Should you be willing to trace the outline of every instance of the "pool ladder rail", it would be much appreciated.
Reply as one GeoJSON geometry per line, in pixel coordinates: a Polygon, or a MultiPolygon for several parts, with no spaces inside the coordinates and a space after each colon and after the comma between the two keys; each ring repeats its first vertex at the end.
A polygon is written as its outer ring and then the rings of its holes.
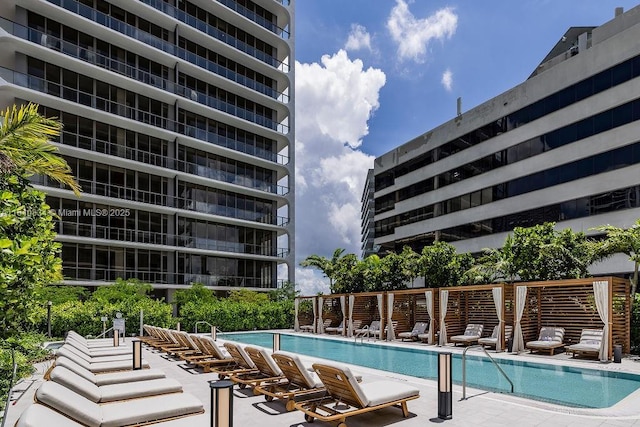
{"type": "Polygon", "coordinates": [[[462,355],[462,379],[463,395],[461,400],[466,400],[466,354],[469,349],[481,349],[489,359],[502,375],[510,384],[510,392],[513,393],[514,391],[514,385],[513,383],[504,371],[494,359],[490,355],[485,348],[481,345],[474,345],[465,348],[462,355]]]}

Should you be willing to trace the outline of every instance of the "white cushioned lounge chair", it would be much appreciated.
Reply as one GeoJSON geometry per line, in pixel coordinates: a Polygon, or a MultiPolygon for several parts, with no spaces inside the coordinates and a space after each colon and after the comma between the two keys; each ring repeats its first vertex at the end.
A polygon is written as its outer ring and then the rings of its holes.
{"type": "Polygon", "coordinates": [[[305,420],[312,423],[316,418],[322,421],[338,421],[341,425],[345,425],[345,418],[391,406],[399,406],[405,418],[409,415],[407,401],[419,398],[419,390],[406,384],[393,381],[380,381],[359,384],[357,380],[348,367],[315,363],[312,367],[325,386],[327,396],[295,403],[293,407],[305,413],[305,420]]]}
{"type": "MultiPolygon", "coordinates": [[[[67,350],[60,350],[56,353],[58,357],[65,357],[72,360],[87,370],[93,373],[99,373],[119,371],[125,371],[132,370],[133,364],[132,357],[127,360],[105,361],[94,361],[90,358],[78,357],[78,355],[67,350]]],[[[148,368],[149,366],[147,361],[143,360],[143,368],[148,368]]]]}
{"type": "Polygon", "coordinates": [[[241,389],[247,386],[254,387],[262,384],[275,383],[286,379],[280,367],[276,363],[268,352],[264,349],[250,346],[246,346],[244,349],[246,353],[253,362],[258,371],[252,371],[245,373],[239,373],[233,374],[229,377],[233,382],[238,384],[241,389]]]}
{"type": "MultiPolygon", "coordinates": [[[[187,393],[181,393],[103,404],[97,404],[77,393],[61,385],[51,381],[46,381],[38,388],[35,394],[38,403],[49,407],[67,416],[82,425],[92,427],[119,427],[143,424],[205,412],[203,406],[199,399],[187,393]]],[[[48,423],[43,425],[49,427],[48,423]]]]}
{"type": "Polygon", "coordinates": [[[458,335],[450,337],[449,341],[454,343],[455,346],[459,343],[466,345],[469,345],[477,341],[481,338],[483,330],[483,324],[468,324],[463,335],[458,335]]]}
{"type": "Polygon", "coordinates": [[[75,355],[75,356],[92,363],[103,362],[109,362],[125,360],[132,361],[132,352],[122,354],[100,355],[93,356],[82,350],[70,344],[66,343],[57,350],[56,354],[61,354],[66,356],[75,355]]]}
{"type": "Polygon", "coordinates": [[[116,356],[119,355],[129,355],[129,358],[133,351],[132,346],[106,347],[89,347],[74,338],[68,337],[65,340],[65,345],[71,346],[80,351],[92,357],[116,356]]]}
{"type": "MultiPolygon", "coordinates": [[[[478,343],[484,347],[493,347],[495,348],[497,344],[498,332],[499,325],[496,325],[494,328],[490,337],[483,337],[478,339],[478,343]]],[[[510,325],[505,325],[505,342],[510,339],[514,328],[510,325]]]]}
{"type": "Polygon", "coordinates": [[[98,386],[113,384],[118,384],[130,382],[151,380],[153,379],[166,378],[165,372],[157,369],[147,369],[97,374],[93,373],[74,361],[65,357],[59,357],[55,360],[54,367],[61,366],[73,372],[98,386]]]}
{"type": "Polygon", "coordinates": [[[411,331],[401,332],[397,334],[397,338],[400,338],[403,342],[405,339],[414,340],[418,340],[420,334],[424,334],[428,326],[428,322],[416,322],[412,330],[411,331]]]}
{"type": "Polygon", "coordinates": [[[599,356],[600,347],[602,342],[603,333],[603,329],[582,329],[581,335],[579,343],[571,345],[566,348],[567,353],[572,353],[572,356],[581,355],[585,354],[599,356]]]}
{"type": "Polygon", "coordinates": [[[159,395],[182,392],[182,385],[174,379],[164,378],[99,386],[68,369],[61,366],[56,366],[49,374],[49,379],[79,394],[96,403],[101,403],[124,400],[159,395]]]}
{"type": "Polygon", "coordinates": [[[537,351],[539,352],[548,351],[550,355],[554,355],[555,349],[564,347],[564,342],[563,342],[565,330],[560,327],[542,327],[537,341],[531,341],[526,343],[526,348],[532,352],[537,351]]]}
{"type": "MultiPolygon", "coordinates": [[[[67,332],[66,338],[70,338],[80,342],[86,346],[90,348],[97,348],[95,349],[104,348],[113,348],[113,339],[109,338],[99,339],[88,339],[74,331],[71,330],[67,332]]],[[[123,341],[120,345],[124,345],[123,341]]]]}
{"type": "Polygon", "coordinates": [[[265,400],[270,401],[275,398],[286,400],[286,407],[287,411],[293,411],[295,402],[294,399],[323,391],[325,386],[317,375],[304,366],[297,354],[282,351],[278,351],[271,356],[287,380],[274,383],[257,385],[254,389],[255,392],[265,395],[265,400]]]}

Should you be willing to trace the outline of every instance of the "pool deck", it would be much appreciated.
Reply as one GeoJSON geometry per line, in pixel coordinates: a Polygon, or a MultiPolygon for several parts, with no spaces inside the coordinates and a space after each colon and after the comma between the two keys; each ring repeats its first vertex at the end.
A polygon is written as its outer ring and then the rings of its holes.
{"type": "MultiPolygon", "coordinates": [[[[426,426],[430,423],[442,423],[448,426],[569,426],[589,427],[594,426],[640,426],[640,390],[633,393],[612,407],[599,409],[570,408],[503,394],[467,388],[467,399],[462,402],[462,386],[453,384],[453,419],[444,421],[437,418],[437,388],[435,381],[386,372],[358,366],[347,365],[353,370],[362,375],[363,381],[390,380],[407,383],[420,389],[420,398],[408,402],[410,417],[404,418],[398,408],[388,408],[346,419],[349,427],[364,427],[396,425],[400,427],[426,426]]],[[[314,427],[335,426],[337,423],[326,423],[316,420],[313,424],[305,422],[303,414],[297,411],[287,412],[283,403],[276,400],[267,403],[263,396],[254,396],[251,390],[234,388],[234,425],[239,427],[259,425],[263,427],[314,427]]],[[[159,352],[145,348],[144,355],[151,367],[163,370],[167,376],[181,382],[185,391],[193,394],[202,400],[206,410],[205,416],[188,417],[179,422],[167,423],[167,427],[209,427],[210,391],[208,381],[217,380],[217,374],[191,369],[182,361],[174,360],[159,352]]],[[[624,358],[620,364],[603,363],[590,359],[574,359],[564,353],[553,356],[532,355],[528,353],[517,355],[491,352],[492,357],[534,361],[566,366],[575,366],[640,374],[640,358],[624,358]]],[[[37,371],[31,379],[19,383],[16,389],[25,391],[20,394],[13,393],[20,398],[9,407],[6,427],[13,426],[19,416],[33,400],[33,396],[49,364],[43,363],[36,366],[37,371]]],[[[429,350],[443,350],[462,353],[463,347],[448,346],[444,347],[428,346],[429,350]]],[[[404,347],[411,346],[424,348],[426,344],[394,342],[390,344],[404,347]]],[[[302,361],[309,365],[317,359],[301,355],[302,361]]],[[[162,427],[165,422],[154,425],[162,427]]]]}

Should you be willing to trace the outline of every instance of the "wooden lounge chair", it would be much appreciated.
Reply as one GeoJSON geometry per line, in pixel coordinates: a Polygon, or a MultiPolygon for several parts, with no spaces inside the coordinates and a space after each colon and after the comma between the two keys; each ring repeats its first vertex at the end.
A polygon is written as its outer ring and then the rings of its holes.
{"type": "Polygon", "coordinates": [[[483,328],[483,324],[468,324],[463,335],[459,335],[453,336],[449,338],[450,342],[453,342],[456,347],[459,342],[465,345],[469,345],[478,341],[478,339],[482,336],[483,328]]]}
{"type": "Polygon", "coordinates": [[[250,346],[246,346],[244,350],[257,368],[257,371],[241,372],[230,375],[230,379],[242,389],[248,386],[254,388],[259,385],[276,383],[286,379],[282,371],[272,358],[270,354],[265,350],[250,346]]]}
{"type": "Polygon", "coordinates": [[[324,392],[324,386],[315,372],[311,372],[304,366],[299,358],[296,354],[280,351],[273,354],[272,357],[283,373],[287,381],[280,381],[276,383],[265,384],[259,385],[254,388],[254,392],[265,395],[266,401],[272,401],[274,398],[286,400],[286,408],[288,412],[294,409],[295,399],[304,396],[309,396],[318,393],[324,392]]]}
{"type": "Polygon", "coordinates": [[[71,390],[61,385],[51,381],[46,381],[36,390],[35,397],[37,402],[65,415],[82,425],[94,427],[115,427],[146,424],[204,412],[202,402],[194,396],[187,393],[179,393],[104,404],[98,404],[71,390]]]}
{"type": "Polygon", "coordinates": [[[412,330],[411,331],[401,332],[396,336],[403,341],[406,339],[413,340],[419,340],[418,336],[425,333],[425,332],[428,327],[428,322],[416,322],[412,330]]]}
{"type": "Polygon", "coordinates": [[[359,384],[347,366],[341,367],[332,365],[315,363],[312,367],[325,386],[327,396],[295,403],[293,407],[305,413],[305,420],[312,423],[316,418],[322,421],[339,421],[338,427],[346,427],[345,421],[347,417],[353,416],[391,406],[399,406],[405,418],[409,415],[407,401],[419,398],[419,389],[394,381],[381,381],[359,384]]]}
{"type": "MultiPolygon", "coordinates": [[[[490,337],[484,337],[478,339],[478,343],[484,347],[496,347],[497,343],[499,329],[499,325],[496,325],[494,328],[490,337]]],[[[512,334],[513,328],[511,325],[505,325],[505,342],[509,340],[512,334]]]]}
{"type": "Polygon", "coordinates": [[[554,355],[555,349],[564,347],[564,328],[558,327],[542,327],[537,341],[531,341],[526,343],[526,348],[532,352],[537,351],[541,352],[544,351],[548,351],[550,355],[554,355]]]}
{"type": "Polygon", "coordinates": [[[101,403],[119,401],[151,396],[182,392],[182,385],[174,379],[166,378],[106,385],[99,386],[68,369],[62,366],[56,366],[49,374],[49,379],[75,392],[96,403],[101,403]]]}
{"type": "Polygon", "coordinates": [[[183,358],[185,360],[190,364],[202,367],[205,373],[211,372],[212,367],[218,367],[221,369],[226,369],[236,365],[236,363],[232,357],[226,354],[220,349],[215,341],[210,337],[192,335],[191,339],[195,341],[205,354],[194,356],[188,355],[183,358]]]}
{"type": "Polygon", "coordinates": [[[571,345],[565,348],[567,353],[572,353],[572,357],[579,355],[587,355],[598,356],[602,342],[603,330],[601,329],[582,329],[581,335],[579,343],[571,345]]]}
{"type": "MultiPolygon", "coordinates": [[[[223,365],[216,365],[210,366],[208,371],[205,367],[205,372],[213,372],[218,373],[218,377],[221,379],[235,374],[257,372],[258,370],[255,364],[241,346],[231,342],[225,342],[224,347],[230,355],[232,359],[230,362],[223,365]]],[[[196,364],[200,364],[198,361],[196,364]]]]}

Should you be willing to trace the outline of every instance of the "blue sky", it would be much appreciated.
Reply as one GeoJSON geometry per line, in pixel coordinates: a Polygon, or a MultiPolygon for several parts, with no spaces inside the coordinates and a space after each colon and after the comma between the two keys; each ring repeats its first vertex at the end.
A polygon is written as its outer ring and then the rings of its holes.
{"type": "MultiPolygon", "coordinates": [[[[570,26],[598,26],[612,19],[615,7],[621,6],[626,11],[637,5],[638,1],[578,0],[460,0],[456,2],[416,0],[296,0],[296,262],[313,253],[330,257],[335,248],[344,248],[349,253],[360,254],[360,200],[367,169],[372,167],[374,158],[453,118],[456,112],[456,98],[462,97],[463,112],[523,82],[570,26]]],[[[297,268],[295,281],[304,295],[328,290],[327,281],[316,271],[297,268]]]]}

